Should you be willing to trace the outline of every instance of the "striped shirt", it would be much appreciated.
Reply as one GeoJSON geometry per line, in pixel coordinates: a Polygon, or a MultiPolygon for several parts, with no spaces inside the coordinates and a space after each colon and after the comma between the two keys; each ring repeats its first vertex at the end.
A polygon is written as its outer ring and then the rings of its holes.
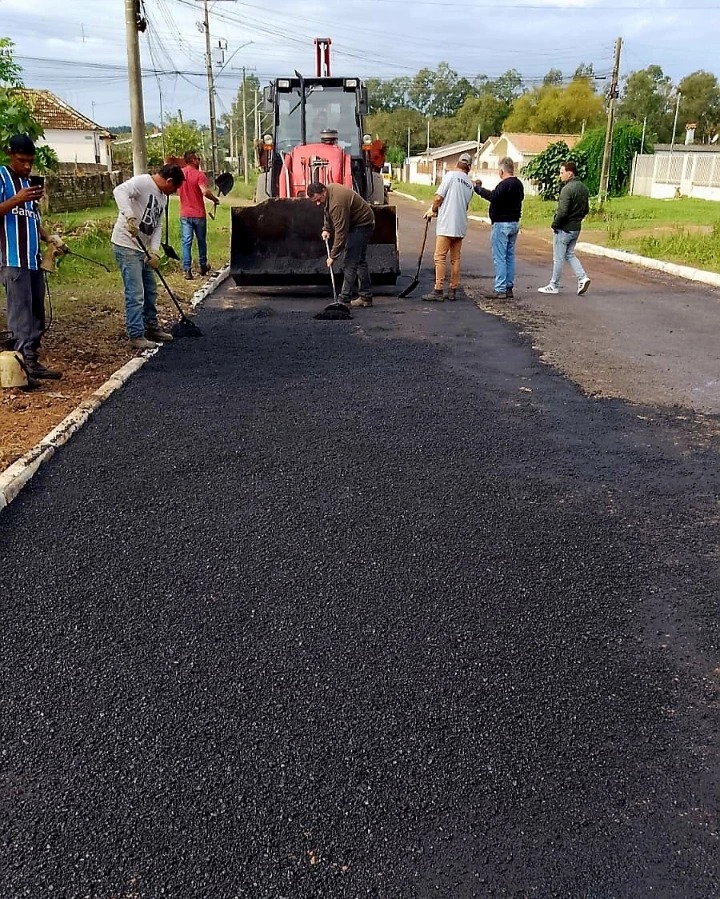
{"type": "MultiPolygon", "coordinates": [[[[40,216],[37,201],[29,201],[12,209],[0,217],[0,266],[23,268],[38,270],[40,261],[40,216]]],[[[28,179],[20,177],[7,166],[0,166],[0,203],[7,201],[16,195],[20,190],[29,186],[28,179]]]]}

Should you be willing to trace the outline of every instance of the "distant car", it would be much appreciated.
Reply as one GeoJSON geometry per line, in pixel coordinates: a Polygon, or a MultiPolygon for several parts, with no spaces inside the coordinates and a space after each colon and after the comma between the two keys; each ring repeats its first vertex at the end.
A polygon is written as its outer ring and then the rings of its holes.
{"type": "Polygon", "coordinates": [[[392,169],[391,164],[385,163],[381,170],[384,186],[387,191],[391,191],[393,186],[392,179],[392,169]]]}

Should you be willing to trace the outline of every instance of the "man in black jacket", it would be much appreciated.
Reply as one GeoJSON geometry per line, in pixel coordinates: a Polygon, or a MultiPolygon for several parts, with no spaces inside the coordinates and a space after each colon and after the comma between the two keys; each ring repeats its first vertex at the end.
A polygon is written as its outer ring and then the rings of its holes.
{"type": "Polygon", "coordinates": [[[559,196],[558,207],[552,223],[553,237],[553,269],[550,282],[537,290],[544,294],[558,294],[561,273],[565,262],[569,263],[577,278],[577,294],[582,295],[586,292],[591,282],[574,252],[575,246],[579,237],[583,220],[589,212],[589,190],[577,177],[577,169],[574,161],[568,161],[561,164],[560,171],[560,178],[563,183],[559,196]]]}
{"type": "Polygon", "coordinates": [[[489,216],[492,224],[491,244],[495,273],[494,292],[485,296],[492,299],[504,299],[513,297],[513,292],[515,269],[515,248],[524,197],[524,189],[521,181],[514,176],[514,162],[510,157],[503,157],[499,163],[500,181],[492,191],[482,188],[482,181],[475,181],[475,192],[490,203],[489,216]]]}

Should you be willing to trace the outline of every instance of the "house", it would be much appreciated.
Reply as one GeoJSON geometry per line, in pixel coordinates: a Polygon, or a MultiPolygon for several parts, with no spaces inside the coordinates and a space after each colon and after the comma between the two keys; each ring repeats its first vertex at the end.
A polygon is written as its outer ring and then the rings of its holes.
{"type": "Polygon", "coordinates": [[[72,164],[76,166],[88,166],[94,169],[112,170],[112,160],[111,143],[114,137],[111,133],[73,108],[49,91],[24,88],[17,91],[32,110],[34,116],[44,130],[44,137],[37,141],[37,145],[48,145],[55,151],[61,164],[72,164]]]}
{"type": "Polygon", "coordinates": [[[523,182],[527,195],[537,194],[537,186],[522,177],[522,170],[533,158],[553,144],[562,141],[571,149],[580,141],[582,134],[542,134],[505,132],[499,137],[489,138],[479,153],[476,167],[473,168],[472,177],[481,179],[484,187],[491,190],[499,181],[499,160],[505,157],[511,158],[515,165],[515,173],[523,182]]]}
{"type": "Polygon", "coordinates": [[[415,183],[432,185],[439,184],[446,172],[455,168],[460,155],[468,152],[475,155],[477,148],[477,140],[467,140],[456,142],[436,148],[431,148],[425,153],[415,156],[406,158],[404,169],[404,180],[410,183],[415,183]]]}

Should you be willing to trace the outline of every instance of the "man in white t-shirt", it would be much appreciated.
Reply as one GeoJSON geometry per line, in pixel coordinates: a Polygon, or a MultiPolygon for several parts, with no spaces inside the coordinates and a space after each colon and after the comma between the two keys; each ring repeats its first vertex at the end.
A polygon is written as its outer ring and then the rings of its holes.
{"type": "Polygon", "coordinates": [[[425,216],[428,220],[437,216],[435,255],[435,288],[433,292],[424,296],[423,300],[441,302],[446,299],[455,300],[459,284],[461,249],[463,239],[467,231],[468,217],[468,207],[474,191],[474,186],[469,176],[473,157],[468,153],[462,153],[459,158],[455,169],[444,176],[430,207],[425,216]],[[446,259],[450,253],[450,280],[448,292],[443,294],[446,271],[446,259]]]}
{"type": "Polygon", "coordinates": [[[113,193],[119,212],[111,237],[113,251],[123,279],[125,300],[126,326],[131,345],[135,349],[155,348],[160,342],[173,340],[172,335],[158,325],[156,303],[157,291],[154,270],[158,268],[161,237],[161,221],[168,196],[176,192],[185,179],[181,168],[176,165],[165,165],[154,175],[144,174],[133,177],[117,186],[113,193]],[[142,247],[147,247],[148,255],[142,247]]]}

